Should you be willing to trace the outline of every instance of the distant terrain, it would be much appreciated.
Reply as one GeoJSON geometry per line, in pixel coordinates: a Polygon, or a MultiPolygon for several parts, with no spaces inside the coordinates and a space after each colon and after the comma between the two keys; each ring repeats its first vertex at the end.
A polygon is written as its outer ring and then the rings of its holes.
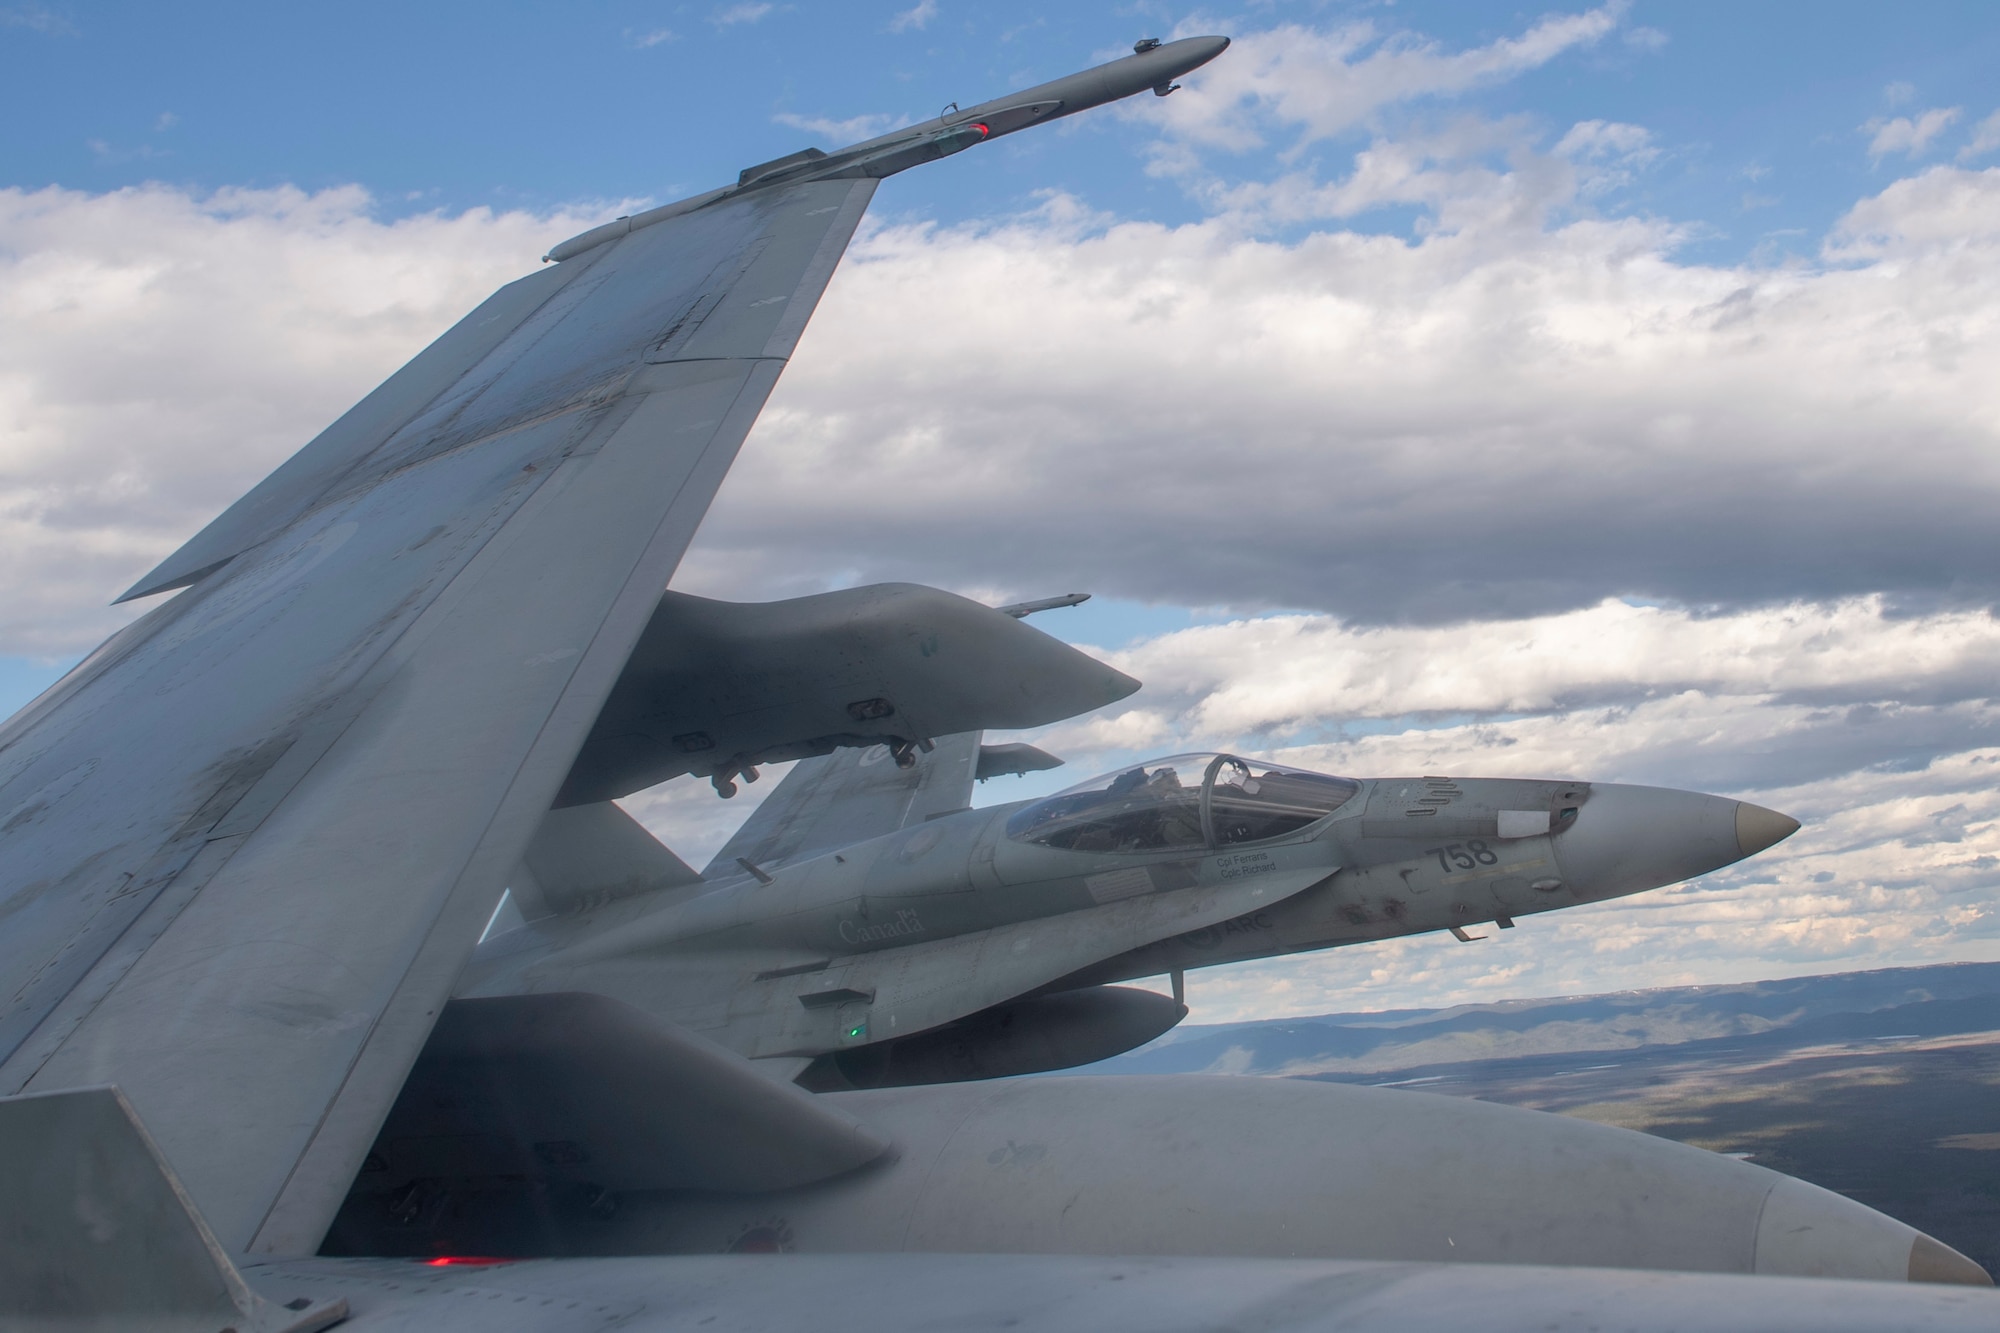
{"type": "Polygon", "coordinates": [[[2000,964],[1957,964],[1750,983],[1189,1028],[1091,1070],[1106,1073],[1248,1073],[1392,1086],[1556,1111],[1731,1153],[1848,1195],[1925,1230],[2000,1274],[2000,964]]]}

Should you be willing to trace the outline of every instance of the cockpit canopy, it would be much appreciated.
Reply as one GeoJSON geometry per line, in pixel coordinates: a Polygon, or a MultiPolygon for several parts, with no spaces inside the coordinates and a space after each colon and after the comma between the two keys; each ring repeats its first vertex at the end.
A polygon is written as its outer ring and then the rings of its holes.
{"type": "Polygon", "coordinates": [[[1330,815],[1358,792],[1358,782],[1227,754],[1197,753],[1167,757],[1105,775],[1077,785],[1016,812],[1005,825],[1008,837],[1068,850],[1096,852],[1142,852],[1177,849],[1191,850],[1256,842],[1290,833],[1330,815]]]}

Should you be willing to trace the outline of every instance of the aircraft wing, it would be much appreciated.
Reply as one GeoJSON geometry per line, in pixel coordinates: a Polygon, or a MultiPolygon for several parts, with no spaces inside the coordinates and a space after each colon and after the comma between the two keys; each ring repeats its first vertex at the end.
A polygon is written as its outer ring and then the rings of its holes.
{"type": "Polygon", "coordinates": [[[312,1252],[425,1039],[512,866],[517,864],[867,206],[876,180],[865,177],[770,185],[676,214],[671,208],[502,289],[135,587],[128,597],[194,585],[117,634],[0,734],[0,1096],[116,1082],[228,1251],[312,1252]]]}

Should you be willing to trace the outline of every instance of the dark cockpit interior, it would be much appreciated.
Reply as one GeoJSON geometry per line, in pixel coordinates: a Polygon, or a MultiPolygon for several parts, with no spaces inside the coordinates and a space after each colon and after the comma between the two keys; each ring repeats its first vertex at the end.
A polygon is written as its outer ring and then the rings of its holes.
{"type": "Polygon", "coordinates": [[[1355,781],[1227,754],[1191,754],[1168,757],[1098,777],[1026,807],[1011,816],[1005,829],[1011,838],[1069,850],[1095,852],[1143,852],[1180,849],[1193,851],[1262,841],[1292,833],[1326,817],[1350,800],[1359,788],[1355,781]]]}

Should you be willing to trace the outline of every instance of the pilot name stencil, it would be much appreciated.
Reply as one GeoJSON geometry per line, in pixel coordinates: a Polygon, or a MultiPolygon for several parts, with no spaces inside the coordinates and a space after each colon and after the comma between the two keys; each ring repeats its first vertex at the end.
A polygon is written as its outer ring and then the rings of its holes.
{"type": "Polygon", "coordinates": [[[1253,852],[1218,856],[1214,862],[1218,878],[1226,881],[1237,878],[1274,872],[1278,867],[1267,852],[1253,852]]]}

